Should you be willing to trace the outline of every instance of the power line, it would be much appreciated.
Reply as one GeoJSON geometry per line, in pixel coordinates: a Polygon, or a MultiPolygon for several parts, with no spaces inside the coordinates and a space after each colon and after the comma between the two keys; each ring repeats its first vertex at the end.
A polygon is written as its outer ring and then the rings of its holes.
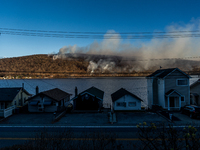
{"type": "MultiPolygon", "coordinates": [[[[42,32],[57,33],[63,33],[78,34],[105,34],[107,33],[105,32],[75,32],[63,31],[47,30],[32,30],[22,29],[6,28],[0,28],[0,30],[15,31],[31,32],[42,32]]],[[[106,34],[156,34],[172,33],[189,33],[200,32],[200,30],[193,30],[189,31],[185,30],[180,30],[182,31],[173,31],[165,32],[161,31],[147,32],[118,32],[120,33],[112,32],[106,34]]]]}
{"type": "Polygon", "coordinates": [[[0,30],[1,34],[14,35],[28,36],[43,37],[63,38],[81,38],[88,39],[86,38],[93,39],[126,39],[124,38],[131,39],[144,39],[163,38],[181,38],[196,37],[200,37],[200,30],[186,31],[180,31],[160,32],[125,32],[115,33],[95,32],[76,32],[58,31],[38,30],[30,30],[22,29],[4,28],[0,28],[0,30]],[[114,36],[116,35],[120,34],[119,35],[121,36],[114,36]]]}

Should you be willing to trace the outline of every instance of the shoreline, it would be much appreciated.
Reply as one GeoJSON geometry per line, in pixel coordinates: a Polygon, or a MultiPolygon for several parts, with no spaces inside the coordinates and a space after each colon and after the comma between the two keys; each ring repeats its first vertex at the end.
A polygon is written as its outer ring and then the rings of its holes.
{"type": "Polygon", "coordinates": [[[128,77],[134,77],[143,78],[149,75],[150,73],[145,74],[143,73],[137,73],[131,74],[133,73],[127,74],[129,73],[117,74],[108,73],[106,74],[91,74],[87,73],[88,74],[70,74],[54,75],[46,75],[44,74],[35,76],[29,75],[9,75],[1,77],[0,78],[1,79],[59,79],[76,78],[103,78],[108,77],[106,78],[117,77],[121,78],[128,77]]]}

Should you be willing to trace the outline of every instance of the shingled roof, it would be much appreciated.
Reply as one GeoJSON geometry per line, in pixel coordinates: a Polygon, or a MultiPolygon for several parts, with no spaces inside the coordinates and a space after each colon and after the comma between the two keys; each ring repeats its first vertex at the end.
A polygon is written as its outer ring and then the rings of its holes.
{"type": "Polygon", "coordinates": [[[168,69],[160,69],[151,74],[152,75],[147,76],[147,78],[157,77],[158,78],[164,78],[170,74],[171,73],[177,70],[184,74],[185,75],[189,78],[191,77],[185,73],[177,68],[170,68],[168,69]]]}
{"type": "Polygon", "coordinates": [[[32,95],[30,94],[25,90],[21,87],[15,87],[13,88],[0,88],[0,101],[3,102],[10,102],[14,100],[14,99],[20,91],[22,88],[24,91],[27,95],[32,95]]]}
{"type": "MultiPolygon", "coordinates": [[[[86,93],[95,97],[101,100],[103,100],[104,95],[104,91],[101,90],[93,86],[92,87],[80,93],[79,95],[82,95],[86,93]]],[[[78,96],[76,96],[70,100],[72,100],[72,101],[76,99],[78,96]]]]}
{"type": "Polygon", "coordinates": [[[113,102],[126,95],[130,95],[135,98],[141,101],[144,101],[142,100],[138,97],[132,93],[123,88],[120,89],[112,94],[111,93],[111,97],[113,102]]]}
{"type": "Polygon", "coordinates": [[[170,90],[164,94],[167,96],[168,96],[175,92],[176,93],[181,96],[182,96],[180,93],[173,89],[170,90]]]}
{"type": "Polygon", "coordinates": [[[85,93],[89,93],[91,95],[95,96],[100,99],[103,100],[104,95],[104,91],[101,90],[93,86],[92,87],[80,93],[81,95],[85,93]]]}
{"type": "Polygon", "coordinates": [[[43,92],[41,92],[34,96],[29,99],[28,100],[28,101],[35,97],[39,95],[43,95],[48,97],[56,101],[60,101],[65,98],[66,98],[72,94],[70,94],[61,90],[57,88],[53,88],[55,89],[48,90],[43,92]]]}

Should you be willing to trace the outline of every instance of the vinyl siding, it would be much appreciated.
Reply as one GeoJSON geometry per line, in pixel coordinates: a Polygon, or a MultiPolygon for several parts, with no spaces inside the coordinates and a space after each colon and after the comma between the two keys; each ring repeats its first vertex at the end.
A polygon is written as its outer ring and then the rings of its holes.
{"type": "Polygon", "coordinates": [[[155,78],[153,80],[153,104],[159,104],[158,99],[158,80],[159,79],[155,78]]]}
{"type": "Polygon", "coordinates": [[[130,95],[126,95],[122,97],[117,100],[113,103],[114,109],[115,110],[141,110],[141,101],[135,98],[130,95]],[[122,106],[117,106],[117,102],[118,104],[119,102],[123,102],[126,103],[126,107],[122,106]],[[129,102],[136,102],[136,106],[132,107],[129,107],[129,102]]]}
{"type": "Polygon", "coordinates": [[[167,92],[172,89],[174,89],[182,95],[185,96],[185,102],[181,102],[181,107],[182,107],[187,104],[190,104],[190,94],[189,83],[189,79],[188,77],[184,75],[180,72],[176,70],[176,71],[172,73],[168,76],[165,79],[165,92],[167,92]],[[186,79],[188,83],[188,85],[186,86],[178,86],[177,83],[177,79],[186,79]]]}
{"type": "Polygon", "coordinates": [[[163,79],[158,79],[158,104],[164,108],[165,106],[165,93],[164,95],[165,91],[165,85],[164,87],[165,83],[163,79]]]}
{"type": "Polygon", "coordinates": [[[147,79],[147,92],[148,106],[150,108],[152,108],[153,100],[153,89],[152,85],[153,79],[147,79]]]}

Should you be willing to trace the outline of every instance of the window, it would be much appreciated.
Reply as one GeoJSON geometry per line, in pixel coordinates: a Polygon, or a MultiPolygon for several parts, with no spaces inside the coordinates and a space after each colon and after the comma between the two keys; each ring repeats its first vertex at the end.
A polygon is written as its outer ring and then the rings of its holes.
{"type": "Polygon", "coordinates": [[[128,105],[130,107],[135,107],[136,106],[136,102],[129,102],[128,105]]]}
{"type": "Polygon", "coordinates": [[[117,106],[126,107],[126,103],[124,102],[117,102],[117,106]]]}
{"type": "Polygon", "coordinates": [[[185,97],[183,95],[181,98],[181,101],[185,101],[185,97]]]}
{"type": "Polygon", "coordinates": [[[184,86],[188,85],[187,79],[178,79],[177,81],[177,85],[180,86],[184,86]]]}

